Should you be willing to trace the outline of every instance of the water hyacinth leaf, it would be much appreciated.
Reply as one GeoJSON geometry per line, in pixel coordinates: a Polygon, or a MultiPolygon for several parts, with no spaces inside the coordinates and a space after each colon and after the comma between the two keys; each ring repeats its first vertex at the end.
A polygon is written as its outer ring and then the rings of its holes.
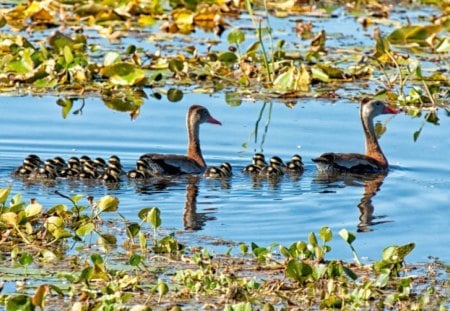
{"type": "Polygon", "coordinates": [[[131,238],[136,236],[140,231],[141,228],[139,224],[137,223],[131,223],[127,225],[127,233],[131,238]]]}
{"type": "Polygon", "coordinates": [[[26,252],[25,252],[21,254],[20,253],[19,262],[22,267],[26,267],[30,265],[33,261],[33,259],[32,255],[26,252]]]}
{"type": "Polygon", "coordinates": [[[245,41],[245,33],[239,29],[237,28],[232,30],[231,30],[228,35],[227,40],[229,44],[239,44],[245,41]]]}
{"type": "Polygon", "coordinates": [[[332,232],[330,228],[328,227],[322,227],[319,232],[319,235],[321,239],[325,242],[331,241],[332,237],[332,232]]]}
{"type": "Polygon", "coordinates": [[[142,263],[143,259],[143,257],[137,254],[133,253],[130,257],[129,260],[129,264],[132,266],[137,267],[138,265],[142,263]]]}
{"type": "Polygon", "coordinates": [[[73,100],[71,99],[58,99],[56,104],[62,107],[62,115],[63,119],[66,119],[73,106],[73,100]]]}
{"type": "Polygon", "coordinates": [[[226,103],[230,106],[240,106],[242,103],[242,95],[237,92],[225,92],[225,99],[226,103]]]}
{"type": "Polygon", "coordinates": [[[173,102],[177,102],[181,100],[182,100],[183,96],[183,92],[180,90],[176,88],[170,88],[167,93],[167,97],[169,101],[173,102]]]}
{"type": "Polygon", "coordinates": [[[403,262],[404,258],[415,248],[415,243],[411,243],[400,246],[390,246],[384,249],[382,253],[382,259],[387,262],[394,263],[396,263],[403,262]]]}
{"type": "Polygon", "coordinates": [[[56,230],[63,228],[64,228],[64,221],[61,217],[57,216],[52,216],[48,218],[47,218],[45,222],[44,221],[44,226],[48,231],[52,233],[53,232],[56,230]]]}
{"type": "Polygon", "coordinates": [[[295,87],[295,69],[296,68],[292,67],[286,71],[278,75],[273,82],[274,88],[278,89],[282,91],[290,91],[294,89],[295,87]]]}
{"type": "Polygon", "coordinates": [[[184,62],[178,59],[171,59],[169,62],[168,66],[169,70],[173,72],[173,73],[177,73],[182,71],[184,67],[184,62]]]}
{"type": "Polygon", "coordinates": [[[5,212],[7,213],[2,213],[0,216],[0,220],[4,223],[11,226],[16,226],[18,223],[18,216],[16,213],[12,212],[5,212]]]}
{"type": "Polygon", "coordinates": [[[387,284],[390,278],[391,272],[391,270],[386,268],[381,270],[374,283],[374,286],[381,288],[384,288],[387,284]]]}
{"type": "Polygon", "coordinates": [[[33,59],[32,61],[31,55],[34,51],[30,48],[28,48],[21,51],[21,53],[20,58],[17,59],[9,63],[7,67],[8,70],[20,74],[27,74],[33,72],[34,66],[33,59]]]}
{"type": "Polygon", "coordinates": [[[286,276],[295,280],[303,283],[306,280],[312,276],[313,270],[310,265],[307,264],[293,259],[294,260],[290,260],[288,264],[286,270],[286,276]]]}
{"type": "Polygon", "coordinates": [[[312,66],[314,67],[311,67],[312,78],[323,82],[329,82],[330,78],[321,68],[317,66],[312,66]]]}
{"type": "Polygon", "coordinates": [[[31,203],[33,204],[29,204],[25,209],[25,214],[27,218],[29,218],[39,214],[40,213],[42,209],[42,205],[38,203],[31,203]]]}
{"type": "Polygon", "coordinates": [[[63,50],[66,46],[69,47],[73,47],[75,41],[71,38],[58,31],[48,38],[49,45],[53,48],[57,50],[63,50]]]}
{"type": "Polygon", "coordinates": [[[6,298],[6,311],[33,311],[35,310],[35,306],[33,305],[31,297],[22,294],[19,294],[15,295],[11,295],[6,298]]]}
{"type": "Polygon", "coordinates": [[[223,52],[219,54],[218,59],[219,61],[227,63],[235,63],[238,59],[237,55],[235,53],[231,52],[223,52]]]}
{"type": "Polygon", "coordinates": [[[437,45],[436,44],[435,51],[438,53],[449,53],[450,51],[450,38],[446,37],[442,39],[441,39],[437,45]]]}
{"type": "Polygon", "coordinates": [[[89,234],[95,229],[95,225],[93,223],[89,222],[90,223],[87,223],[78,228],[75,233],[79,236],[85,236],[89,234]]]}
{"type": "Polygon", "coordinates": [[[99,237],[97,243],[101,245],[107,246],[109,245],[113,246],[117,244],[117,239],[115,235],[102,233],[99,237]]]}
{"type": "Polygon", "coordinates": [[[314,232],[311,232],[308,237],[308,240],[311,245],[315,247],[318,246],[318,242],[316,236],[314,232]]]}
{"type": "Polygon", "coordinates": [[[118,198],[111,196],[108,195],[103,197],[97,202],[97,207],[99,208],[101,212],[113,212],[117,210],[119,205],[119,201],[118,198]]]}
{"type": "Polygon", "coordinates": [[[11,191],[11,184],[9,187],[0,189],[0,204],[4,204],[8,198],[9,195],[11,191]]]}
{"type": "Polygon", "coordinates": [[[122,61],[121,56],[118,52],[113,51],[109,51],[105,56],[103,63],[104,66],[109,66],[122,61]]]}
{"type": "Polygon", "coordinates": [[[431,40],[437,35],[442,28],[442,25],[407,25],[393,31],[387,38],[391,43],[396,44],[418,43],[422,45],[427,44],[431,44],[431,40]]]}
{"type": "Polygon", "coordinates": [[[66,65],[70,64],[74,61],[74,57],[72,53],[71,48],[68,46],[64,46],[64,51],[63,49],[64,57],[64,58],[66,65]]]}
{"type": "Polygon", "coordinates": [[[40,252],[40,254],[39,258],[40,262],[50,263],[52,262],[56,262],[56,261],[58,258],[55,253],[51,251],[46,249],[42,249],[40,252]]]}
{"type": "Polygon", "coordinates": [[[339,231],[339,235],[349,244],[352,244],[353,242],[356,238],[355,234],[352,233],[345,229],[343,229],[339,231]]]}
{"type": "Polygon", "coordinates": [[[155,207],[151,209],[147,217],[147,221],[156,229],[157,228],[161,225],[160,210],[156,207],[155,207]]]}
{"type": "Polygon", "coordinates": [[[130,85],[135,85],[142,81],[145,77],[145,71],[133,64],[125,62],[118,62],[104,67],[100,70],[100,74],[101,74],[110,78],[110,81],[114,84],[127,86],[126,85],[132,86],[130,85]]]}

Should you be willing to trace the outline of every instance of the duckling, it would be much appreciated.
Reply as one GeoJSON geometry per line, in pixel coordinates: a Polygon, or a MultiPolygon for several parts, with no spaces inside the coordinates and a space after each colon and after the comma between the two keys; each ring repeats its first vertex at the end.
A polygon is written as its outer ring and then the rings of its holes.
{"type": "Polygon", "coordinates": [[[220,167],[220,169],[224,174],[225,177],[231,177],[232,175],[232,168],[230,164],[231,163],[225,162],[223,162],[220,167]]]}
{"type": "Polygon", "coordinates": [[[120,168],[120,173],[122,174],[123,172],[122,165],[119,157],[115,155],[112,155],[108,160],[108,165],[113,165],[117,168],[120,168]]]}
{"type": "Polygon", "coordinates": [[[61,170],[60,175],[62,177],[69,178],[78,177],[81,171],[80,160],[76,157],[70,157],[68,161],[67,167],[61,170]]]}
{"type": "Polygon", "coordinates": [[[56,170],[55,166],[52,163],[52,161],[49,161],[47,159],[43,167],[39,168],[37,172],[31,176],[32,178],[43,179],[54,179],[57,177],[56,170]]]}
{"type": "Polygon", "coordinates": [[[302,159],[302,158],[300,155],[296,154],[292,156],[291,161],[289,161],[286,165],[286,169],[287,173],[292,174],[302,174],[304,170],[302,159]]]}
{"type": "Polygon", "coordinates": [[[214,179],[218,178],[222,178],[224,177],[224,173],[220,168],[213,166],[211,166],[206,169],[203,175],[203,176],[207,178],[212,178],[214,179]]]}
{"type": "Polygon", "coordinates": [[[100,179],[104,182],[111,183],[116,183],[120,181],[120,178],[121,170],[119,169],[115,166],[110,164],[107,169],[103,174],[100,179]]]}
{"type": "Polygon", "coordinates": [[[258,174],[263,167],[267,165],[266,161],[265,160],[265,156],[261,153],[255,153],[252,159],[252,164],[249,165],[244,168],[243,171],[244,173],[257,174],[258,174]]]}
{"type": "Polygon", "coordinates": [[[28,155],[23,161],[22,165],[15,169],[13,173],[16,176],[22,177],[26,177],[33,173],[34,172],[36,172],[39,168],[41,161],[39,157],[35,155],[28,155]]]}
{"type": "Polygon", "coordinates": [[[204,177],[211,178],[224,178],[231,177],[232,175],[232,169],[231,165],[227,162],[223,162],[219,168],[214,166],[208,167],[204,173],[204,177]]]}
{"type": "Polygon", "coordinates": [[[85,160],[83,164],[81,172],[79,176],[80,178],[85,179],[95,179],[100,176],[99,175],[96,169],[94,162],[91,160],[85,160]]]}
{"type": "Polygon", "coordinates": [[[278,177],[284,175],[285,164],[283,162],[278,156],[273,156],[270,160],[270,161],[269,165],[262,168],[259,173],[259,176],[264,177],[278,177]]]}
{"type": "Polygon", "coordinates": [[[131,179],[145,179],[151,177],[150,169],[149,165],[147,161],[143,159],[138,159],[136,163],[136,168],[131,170],[127,173],[127,176],[131,179]]]}

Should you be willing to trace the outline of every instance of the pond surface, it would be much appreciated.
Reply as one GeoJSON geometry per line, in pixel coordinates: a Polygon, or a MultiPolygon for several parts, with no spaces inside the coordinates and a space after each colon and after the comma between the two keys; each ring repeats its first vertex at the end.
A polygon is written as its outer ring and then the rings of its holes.
{"type": "MultiPolygon", "coordinates": [[[[369,260],[379,259],[383,248],[389,245],[416,242],[416,249],[406,258],[410,261],[426,261],[430,254],[448,262],[450,258],[449,242],[450,159],[450,124],[443,111],[439,111],[440,126],[426,124],[417,142],[413,142],[413,133],[420,128],[423,119],[414,119],[402,114],[391,117],[379,117],[379,121],[387,124],[388,129],[381,139],[381,145],[391,164],[390,172],[386,178],[366,182],[348,179],[326,182],[318,180],[312,158],[326,151],[347,152],[363,152],[363,136],[357,104],[345,101],[301,100],[292,109],[281,103],[244,102],[240,107],[225,106],[222,95],[185,94],[183,101],[179,103],[150,99],[142,107],[138,118],[132,122],[128,114],[110,110],[97,98],[85,99],[82,111],[63,119],[55,97],[0,97],[0,188],[12,183],[14,193],[21,192],[26,200],[35,197],[47,208],[65,201],[54,193],[55,189],[69,195],[80,193],[98,198],[106,194],[117,196],[120,200],[119,212],[130,220],[137,219],[137,212],[147,206],[158,206],[162,213],[163,227],[186,231],[186,235],[194,240],[202,239],[209,248],[207,236],[240,242],[253,242],[265,246],[275,241],[286,245],[299,240],[306,240],[309,232],[318,230],[323,226],[330,226],[335,233],[329,258],[352,259],[350,250],[336,233],[343,228],[358,233],[355,246],[360,256],[369,260]],[[108,157],[112,154],[118,155],[127,170],[132,168],[140,154],[150,152],[184,154],[186,149],[185,113],[193,102],[207,106],[213,116],[222,122],[224,126],[202,125],[200,135],[204,157],[209,165],[218,165],[224,161],[231,162],[235,176],[226,181],[197,178],[179,178],[164,184],[122,182],[115,188],[99,183],[58,181],[54,184],[30,184],[10,176],[13,169],[20,165],[26,154],[35,153],[42,158],[79,156],[83,155],[108,157]],[[286,176],[276,184],[263,181],[256,183],[241,173],[242,168],[249,163],[255,151],[262,152],[268,157],[277,155],[287,162],[294,153],[302,154],[306,168],[304,174],[296,181],[286,176]],[[255,124],[262,109],[262,114],[255,143],[255,124]]],[[[75,101],[73,112],[82,106],[82,101],[75,101]]]]}

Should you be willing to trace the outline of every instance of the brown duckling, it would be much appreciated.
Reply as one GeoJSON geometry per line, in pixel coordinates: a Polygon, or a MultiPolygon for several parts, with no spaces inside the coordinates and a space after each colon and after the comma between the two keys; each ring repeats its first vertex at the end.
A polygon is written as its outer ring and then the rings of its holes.
{"type": "Polygon", "coordinates": [[[292,174],[302,174],[304,170],[304,168],[301,155],[296,154],[292,156],[291,161],[289,161],[286,165],[286,169],[287,173],[292,174]]]}
{"type": "Polygon", "coordinates": [[[270,161],[269,165],[262,168],[259,173],[259,176],[264,177],[279,177],[283,175],[284,175],[285,165],[281,159],[281,158],[277,156],[273,156],[270,160],[270,161]]]}
{"type": "Polygon", "coordinates": [[[251,164],[246,166],[243,170],[244,173],[257,174],[258,174],[263,167],[267,166],[267,164],[265,160],[265,156],[261,153],[255,153],[255,154],[252,159],[252,163],[251,164]]]}

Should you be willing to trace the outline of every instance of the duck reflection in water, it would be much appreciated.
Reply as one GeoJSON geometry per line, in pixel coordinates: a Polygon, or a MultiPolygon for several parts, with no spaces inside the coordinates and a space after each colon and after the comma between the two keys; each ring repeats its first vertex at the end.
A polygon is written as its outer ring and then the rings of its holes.
{"type": "MultiPolygon", "coordinates": [[[[185,230],[194,231],[201,230],[207,221],[215,220],[217,217],[211,216],[211,212],[197,212],[197,200],[199,189],[198,184],[202,177],[195,175],[187,175],[182,180],[186,182],[186,190],[185,205],[183,213],[183,222],[185,230]]],[[[168,188],[172,186],[176,186],[180,184],[180,178],[155,178],[145,181],[135,181],[133,185],[138,193],[149,194],[149,195],[169,190],[168,188]]]]}
{"type": "Polygon", "coordinates": [[[381,220],[386,217],[385,215],[375,216],[374,213],[374,207],[372,201],[372,199],[380,189],[381,186],[387,174],[388,173],[370,174],[355,174],[345,173],[329,174],[319,171],[313,181],[319,184],[327,184],[327,189],[321,192],[325,193],[336,192],[332,188],[342,188],[348,186],[362,186],[364,189],[360,202],[357,206],[360,211],[359,222],[357,229],[358,232],[370,232],[372,226],[384,223],[391,222],[387,220],[381,220]]]}

